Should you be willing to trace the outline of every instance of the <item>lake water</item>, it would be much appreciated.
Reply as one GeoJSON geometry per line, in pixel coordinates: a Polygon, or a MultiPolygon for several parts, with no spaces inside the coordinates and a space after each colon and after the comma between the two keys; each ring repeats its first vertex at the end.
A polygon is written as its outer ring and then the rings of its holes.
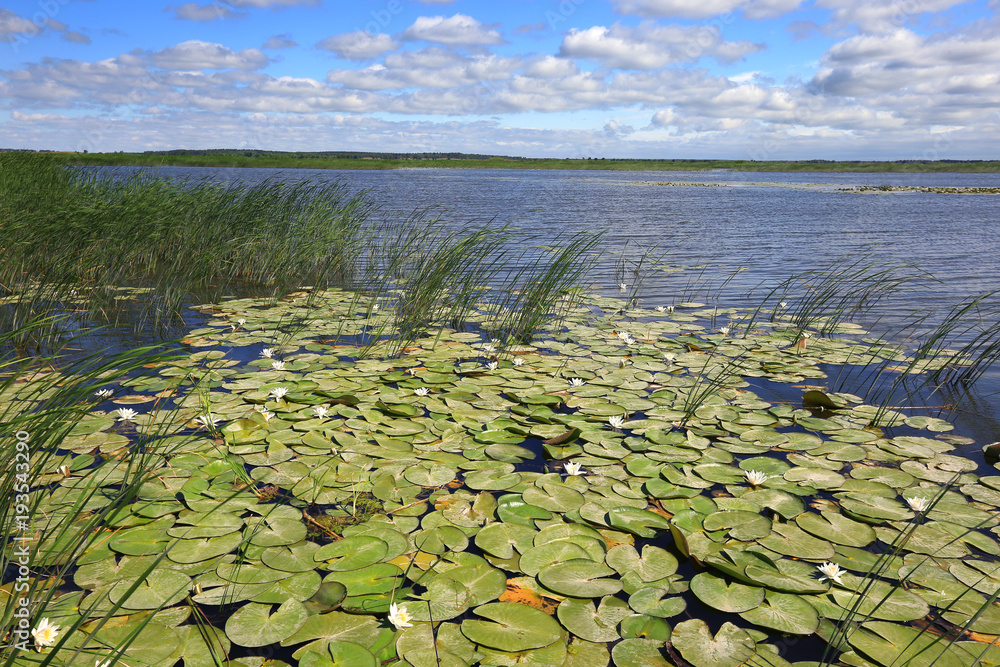
{"type": "MultiPolygon", "coordinates": [[[[601,261],[593,274],[594,290],[618,295],[620,261],[637,261],[647,248],[664,255],[662,265],[708,267],[672,273],[657,270],[644,277],[636,294],[642,306],[651,307],[692,299],[722,307],[758,304],[772,286],[794,274],[852,260],[868,252],[875,263],[912,262],[936,278],[903,291],[879,303],[862,324],[891,328],[914,310],[946,309],[972,296],[1000,288],[1000,195],[963,195],[913,192],[847,193],[837,189],[861,185],[956,187],[1000,187],[1000,174],[913,174],[554,171],[550,170],[420,169],[381,171],[241,169],[165,167],[147,171],[170,177],[253,183],[270,178],[321,183],[339,181],[349,190],[367,189],[385,213],[405,216],[424,208],[427,216],[463,223],[475,220],[511,226],[549,240],[584,231],[604,232],[601,261]]],[[[984,444],[1000,439],[1000,373],[995,369],[984,377],[967,410],[952,417],[959,433],[984,444]]]]}

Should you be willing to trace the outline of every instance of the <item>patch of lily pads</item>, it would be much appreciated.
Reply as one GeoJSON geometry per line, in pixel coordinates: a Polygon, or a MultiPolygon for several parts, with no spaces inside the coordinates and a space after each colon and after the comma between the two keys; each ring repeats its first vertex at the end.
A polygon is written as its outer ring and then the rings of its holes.
{"type": "MultiPolygon", "coordinates": [[[[999,543],[1000,475],[984,475],[959,449],[970,444],[943,419],[868,406],[860,396],[820,389],[827,367],[878,357],[857,326],[843,324],[835,335],[808,337],[779,319],[749,331],[709,326],[719,312],[692,303],[673,311],[629,309],[619,300],[592,297],[532,344],[491,339],[491,332],[436,328],[394,357],[361,356],[353,342],[390,322],[391,310],[351,310],[352,294],[334,290],[298,294],[272,305],[245,298],[205,307],[209,322],[186,336],[187,359],[116,388],[72,428],[35,490],[51,520],[66,522],[111,504],[141,435],[157,435],[146,460],[154,469],[132,504],[108,517],[50,607],[35,614],[67,628],[82,620],[54,655],[44,646],[14,664],[92,665],[113,659],[124,665],[398,665],[402,667],[533,664],[578,667],[816,665],[821,657],[784,649],[805,636],[830,643],[833,664],[857,666],[1000,664],[999,543]],[[749,379],[807,386],[800,401],[774,403],[753,392],[749,379]]],[[[58,539],[40,544],[37,563],[58,566],[58,539]]]]}

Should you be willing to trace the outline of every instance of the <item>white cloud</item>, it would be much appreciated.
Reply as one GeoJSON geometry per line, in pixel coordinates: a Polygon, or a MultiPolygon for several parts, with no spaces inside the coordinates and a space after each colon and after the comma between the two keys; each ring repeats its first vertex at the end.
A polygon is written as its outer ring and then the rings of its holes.
{"type": "Polygon", "coordinates": [[[5,42],[13,42],[20,36],[32,36],[41,34],[43,28],[31,21],[23,18],[8,9],[0,8],[0,41],[5,42]]]}
{"type": "Polygon", "coordinates": [[[242,18],[248,15],[246,12],[238,12],[226,6],[216,4],[200,5],[194,2],[188,2],[175,7],[169,5],[165,11],[173,11],[175,19],[187,20],[201,22],[209,22],[220,19],[242,18]]]}
{"type": "Polygon", "coordinates": [[[292,48],[299,45],[292,39],[291,35],[286,33],[286,34],[275,35],[269,38],[261,48],[264,49],[281,49],[292,48]]]}
{"type": "Polygon", "coordinates": [[[503,44],[504,40],[496,30],[482,24],[472,17],[460,13],[447,18],[441,16],[427,17],[418,17],[411,26],[404,31],[401,36],[403,40],[420,40],[453,46],[486,45],[496,45],[503,44]]]}
{"type": "Polygon", "coordinates": [[[830,32],[844,26],[855,26],[860,32],[879,33],[892,32],[909,24],[917,17],[929,12],[940,12],[971,0],[883,0],[879,3],[868,0],[817,0],[815,7],[832,10],[834,19],[823,27],[824,32],[830,32]]]}
{"type": "Polygon", "coordinates": [[[164,69],[179,70],[226,69],[251,70],[262,68],[270,62],[269,58],[257,49],[245,49],[241,51],[234,51],[220,44],[205,42],[198,40],[190,40],[168,48],[152,53],[150,57],[153,64],[164,69]]]}
{"type": "Polygon", "coordinates": [[[226,0],[228,4],[242,8],[263,8],[293,6],[314,6],[319,4],[320,0],[226,0]]]}
{"type": "Polygon", "coordinates": [[[813,89],[840,96],[869,99],[869,104],[897,108],[900,99],[885,97],[903,91],[927,98],[911,114],[949,107],[970,111],[1000,104],[1000,90],[995,87],[1000,78],[1000,35],[988,24],[969,30],[962,30],[930,37],[921,36],[904,29],[881,35],[859,35],[839,43],[830,49],[823,59],[821,68],[810,84],[813,89]]]}
{"type": "Polygon", "coordinates": [[[596,26],[583,30],[571,29],[564,38],[558,54],[563,57],[582,58],[596,61],[607,67],[640,70],[656,69],[675,63],[696,61],[703,56],[713,57],[722,62],[734,62],[748,54],[761,50],[764,46],[744,41],[728,42],[723,40],[719,29],[715,26],[659,26],[646,22],[637,27],[629,27],[616,24],[612,27],[596,26]]]}
{"type": "Polygon", "coordinates": [[[488,55],[465,56],[439,47],[432,47],[425,49],[388,55],[383,64],[375,64],[363,69],[339,69],[328,72],[326,81],[357,90],[400,90],[418,88],[431,89],[481,85],[509,79],[514,71],[522,64],[520,60],[488,55]]]}
{"type": "Polygon", "coordinates": [[[668,17],[694,19],[703,19],[735,11],[746,4],[748,0],[702,0],[696,3],[689,0],[614,0],[615,9],[622,14],[634,15],[646,18],[663,18],[668,17]]]}
{"type": "Polygon", "coordinates": [[[528,65],[523,74],[531,77],[542,78],[564,77],[576,75],[580,71],[577,65],[573,60],[551,56],[546,56],[536,60],[528,65]]]}
{"type": "Polygon", "coordinates": [[[62,35],[62,39],[71,43],[86,44],[91,44],[91,39],[86,35],[78,31],[73,30],[67,32],[62,35]]]}
{"type": "Polygon", "coordinates": [[[749,0],[751,1],[743,7],[743,16],[749,19],[758,20],[763,20],[775,18],[792,12],[799,8],[804,0],[749,0]]]}
{"type": "Polygon", "coordinates": [[[340,58],[355,60],[362,60],[375,58],[387,52],[395,50],[401,45],[389,35],[383,33],[371,34],[366,31],[360,30],[353,32],[330,36],[318,43],[317,47],[334,53],[340,58]]]}

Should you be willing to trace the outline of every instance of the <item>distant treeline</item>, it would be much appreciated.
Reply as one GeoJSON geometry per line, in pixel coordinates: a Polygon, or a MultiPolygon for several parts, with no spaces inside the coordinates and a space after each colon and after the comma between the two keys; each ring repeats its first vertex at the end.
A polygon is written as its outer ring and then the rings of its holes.
{"type": "Polygon", "coordinates": [[[148,151],[141,153],[57,153],[58,158],[70,164],[81,164],[131,166],[194,166],[284,168],[347,169],[454,168],[539,169],[638,171],[707,171],[714,170],[788,172],[980,172],[1000,172],[1000,160],[936,160],[842,161],[818,159],[794,161],[770,161],[703,159],[559,158],[532,158],[453,152],[397,153],[354,151],[275,151],[240,149],[178,149],[166,151],[148,151]]]}

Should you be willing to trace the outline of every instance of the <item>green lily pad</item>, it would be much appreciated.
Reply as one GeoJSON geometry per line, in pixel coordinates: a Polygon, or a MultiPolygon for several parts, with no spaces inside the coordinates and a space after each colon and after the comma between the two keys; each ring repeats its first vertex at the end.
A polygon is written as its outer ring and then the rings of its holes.
{"type": "Polygon", "coordinates": [[[462,633],[470,640],[480,645],[501,651],[514,652],[543,647],[558,641],[562,633],[559,625],[552,617],[537,609],[519,604],[499,602],[479,606],[473,611],[489,621],[467,620],[462,622],[461,627],[462,633]]]}
{"type": "Polygon", "coordinates": [[[602,563],[597,563],[588,559],[574,559],[563,563],[546,566],[539,571],[538,578],[542,585],[560,594],[578,598],[593,597],[601,597],[617,593],[622,587],[621,580],[606,578],[616,572],[602,563]]]}
{"type": "Polygon", "coordinates": [[[612,596],[604,596],[596,609],[590,600],[571,598],[567,598],[561,602],[557,610],[559,621],[574,635],[592,642],[605,642],[616,641],[621,638],[616,628],[620,621],[631,614],[628,604],[612,596]]]}
{"type": "Polygon", "coordinates": [[[515,548],[522,553],[532,546],[532,541],[537,531],[524,525],[515,523],[498,522],[486,526],[479,531],[475,538],[475,543],[480,549],[500,558],[508,559],[513,557],[515,548]]]}
{"type": "Polygon", "coordinates": [[[313,556],[314,560],[320,562],[325,561],[326,568],[333,571],[343,571],[360,569],[381,561],[388,551],[388,544],[382,540],[376,537],[366,535],[346,538],[326,545],[318,549],[313,556]]]}
{"type": "Polygon", "coordinates": [[[129,593],[135,582],[127,580],[116,583],[110,590],[109,597],[113,603],[120,603],[124,609],[140,610],[157,609],[175,604],[185,598],[191,586],[191,579],[187,574],[163,568],[152,570],[141,580],[135,590],[129,593]]]}
{"type": "Polygon", "coordinates": [[[655,640],[632,638],[619,641],[612,649],[612,659],[616,667],[674,667],[673,663],[669,662],[663,654],[663,642],[655,640]]]}
{"type": "Polygon", "coordinates": [[[767,591],[764,603],[754,609],[740,613],[741,618],[764,628],[788,634],[811,634],[816,631],[819,624],[819,618],[814,607],[797,595],[767,591]]]}
{"type": "Polygon", "coordinates": [[[671,643],[684,659],[696,667],[738,667],[746,662],[755,651],[755,642],[746,631],[728,622],[724,623],[717,634],[713,637],[706,623],[699,619],[690,619],[676,625],[672,634],[671,643]]]}
{"type": "Polygon", "coordinates": [[[728,581],[724,578],[707,571],[696,574],[690,582],[691,591],[700,601],[711,607],[724,612],[737,613],[748,611],[757,607],[763,602],[766,589],[733,581],[728,581]]]}
{"type": "Polygon", "coordinates": [[[305,623],[308,617],[308,613],[301,603],[295,600],[288,600],[271,613],[272,605],[250,603],[236,610],[226,623],[226,634],[235,643],[241,646],[252,647],[265,646],[283,641],[297,632],[305,623]]]}

